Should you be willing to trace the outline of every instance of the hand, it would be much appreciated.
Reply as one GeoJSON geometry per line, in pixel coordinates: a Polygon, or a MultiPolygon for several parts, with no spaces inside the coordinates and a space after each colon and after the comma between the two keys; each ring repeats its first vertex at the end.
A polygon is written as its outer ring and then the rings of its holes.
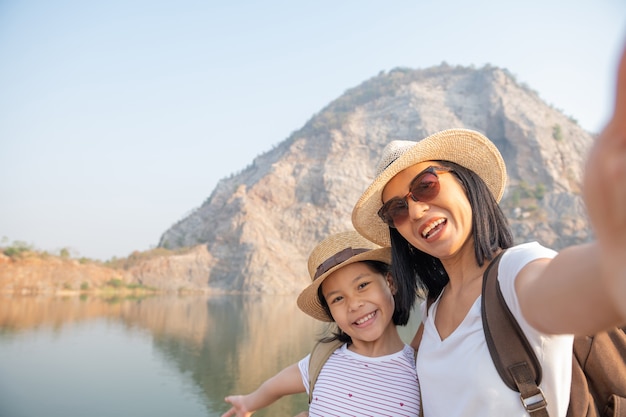
{"type": "Polygon", "coordinates": [[[234,395],[232,396],[227,396],[225,399],[226,402],[231,404],[232,406],[228,411],[224,413],[221,417],[233,417],[231,416],[240,417],[248,417],[252,415],[254,411],[249,411],[246,406],[244,402],[244,395],[234,395]]]}
{"type": "Polygon", "coordinates": [[[590,152],[583,181],[583,196],[594,231],[601,249],[601,260],[603,268],[603,277],[608,278],[609,291],[614,297],[615,304],[624,320],[626,320],[626,305],[623,301],[626,297],[626,47],[622,52],[618,68],[614,111],[609,121],[594,144],[590,152]]]}
{"type": "Polygon", "coordinates": [[[309,415],[308,411],[304,411],[295,416],[293,417],[309,417],[309,415]]]}

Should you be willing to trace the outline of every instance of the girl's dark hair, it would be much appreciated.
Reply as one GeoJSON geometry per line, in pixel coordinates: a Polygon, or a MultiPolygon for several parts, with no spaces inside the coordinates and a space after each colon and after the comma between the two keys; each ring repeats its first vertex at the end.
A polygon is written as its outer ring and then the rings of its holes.
{"type": "MultiPolygon", "coordinates": [[[[415,297],[415,292],[413,288],[411,297],[404,295],[405,289],[398,286],[396,280],[394,279],[397,291],[394,297],[394,312],[392,318],[394,325],[407,325],[415,297]]],[[[385,262],[369,260],[360,261],[364,262],[371,270],[384,276],[391,273],[392,267],[385,262]]],[[[332,335],[321,339],[322,342],[329,342],[335,340],[340,340],[341,342],[351,344],[352,342],[351,337],[344,332],[337,326],[335,325],[333,330],[331,331],[332,335]]],[[[321,286],[318,289],[318,298],[327,315],[334,321],[328,305],[324,297],[323,297],[321,286]]]]}
{"type": "MultiPolygon", "coordinates": [[[[465,192],[472,210],[472,234],[474,241],[475,256],[479,266],[483,266],[486,260],[492,260],[496,251],[500,248],[505,249],[513,246],[513,237],[507,219],[484,181],[475,173],[471,170],[449,161],[436,161],[441,165],[452,168],[452,174],[456,176],[465,192]]],[[[415,290],[419,290],[433,299],[439,296],[444,287],[448,283],[449,278],[439,259],[425,253],[415,248],[403,238],[397,230],[389,227],[392,251],[392,272],[398,286],[404,288],[412,285],[415,290]]]]}

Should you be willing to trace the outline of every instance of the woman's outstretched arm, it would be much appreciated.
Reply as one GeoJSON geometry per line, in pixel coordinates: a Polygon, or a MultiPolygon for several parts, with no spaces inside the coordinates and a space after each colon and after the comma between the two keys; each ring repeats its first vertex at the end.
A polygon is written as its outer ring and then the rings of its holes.
{"type": "Polygon", "coordinates": [[[626,47],[622,52],[618,69],[614,110],[611,118],[590,150],[583,179],[583,195],[596,239],[593,243],[563,249],[553,260],[538,260],[525,266],[516,278],[516,289],[524,316],[536,329],[549,333],[592,334],[611,326],[626,323],[626,47]]]}

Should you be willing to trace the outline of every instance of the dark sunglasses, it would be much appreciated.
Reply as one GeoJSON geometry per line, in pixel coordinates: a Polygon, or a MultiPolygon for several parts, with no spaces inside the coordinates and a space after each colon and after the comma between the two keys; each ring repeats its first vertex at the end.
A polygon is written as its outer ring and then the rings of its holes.
{"type": "Polygon", "coordinates": [[[405,222],[409,215],[407,198],[409,197],[415,202],[419,201],[424,202],[430,201],[436,197],[440,190],[440,185],[437,173],[451,172],[452,168],[440,166],[430,166],[414,177],[409,186],[409,193],[402,198],[398,197],[394,197],[387,201],[378,211],[378,215],[390,228],[395,228],[405,222]]]}

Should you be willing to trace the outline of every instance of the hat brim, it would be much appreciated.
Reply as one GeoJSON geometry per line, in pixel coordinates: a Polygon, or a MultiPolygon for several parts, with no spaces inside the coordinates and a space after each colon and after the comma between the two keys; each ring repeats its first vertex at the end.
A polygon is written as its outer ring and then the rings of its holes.
{"type": "Polygon", "coordinates": [[[328,322],[334,321],[326,312],[319,301],[318,294],[318,289],[326,278],[334,272],[348,265],[358,262],[369,260],[383,262],[389,264],[391,263],[391,251],[389,247],[369,250],[351,257],[347,260],[331,268],[323,274],[318,277],[307,287],[301,292],[297,300],[298,307],[304,312],[310,316],[318,320],[328,322]]]}
{"type": "Polygon", "coordinates": [[[362,195],[354,207],[352,214],[352,222],[355,229],[362,235],[371,241],[382,246],[390,246],[389,227],[377,214],[382,204],[382,192],[387,183],[396,175],[408,167],[423,162],[433,160],[443,160],[453,162],[473,171],[484,181],[497,202],[502,198],[507,180],[506,169],[504,161],[496,146],[487,138],[478,132],[466,129],[450,129],[436,133],[417,142],[380,173],[362,195]]]}

